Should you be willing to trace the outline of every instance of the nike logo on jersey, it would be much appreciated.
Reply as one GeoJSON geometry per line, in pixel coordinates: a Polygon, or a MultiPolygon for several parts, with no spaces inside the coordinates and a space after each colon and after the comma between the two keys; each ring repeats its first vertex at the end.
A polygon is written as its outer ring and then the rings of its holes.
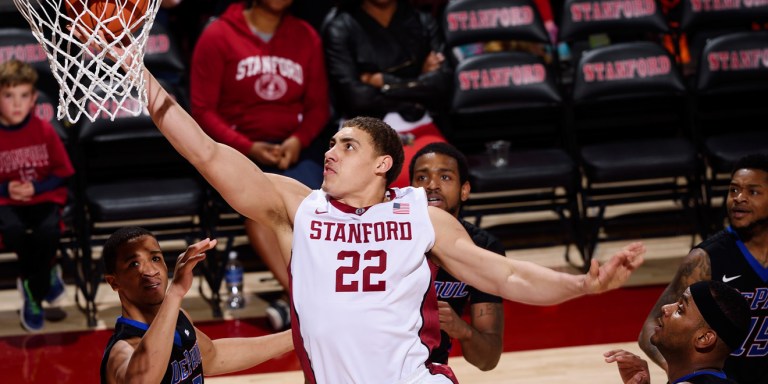
{"type": "Polygon", "coordinates": [[[728,277],[724,275],[722,277],[722,282],[727,283],[736,279],[740,277],[741,277],[741,275],[731,276],[733,277],[728,277]]]}
{"type": "Polygon", "coordinates": [[[321,212],[320,208],[316,208],[315,213],[316,214],[323,214],[328,213],[328,210],[322,210],[321,212]]]}

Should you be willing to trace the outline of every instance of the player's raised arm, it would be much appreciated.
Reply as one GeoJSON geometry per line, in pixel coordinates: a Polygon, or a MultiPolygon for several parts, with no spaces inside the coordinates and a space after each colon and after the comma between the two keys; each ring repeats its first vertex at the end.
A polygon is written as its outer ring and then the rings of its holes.
{"type": "Polygon", "coordinates": [[[495,254],[476,246],[453,216],[439,209],[430,207],[429,213],[435,230],[435,243],[431,251],[443,268],[459,279],[485,292],[495,294],[509,300],[536,305],[549,305],[558,303],[587,294],[601,293],[621,286],[629,277],[632,271],[642,264],[645,247],[640,243],[632,243],[618,252],[607,262],[600,267],[594,259],[588,274],[578,275],[558,272],[534,263],[499,257],[495,254]]]}
{"type": "MultiPolygon", "coordinates": [[[[167,358],[158,360],[158,356],[170,356],[173,343],[173,335],[182,300],[192,285],[194,266],[205,258],[205,252],[213,248],[218,244],[216,240],[205,239],[190,246],[177,259],[172,282],[157,312],[143,337],[119,341],[113,347],[108,358],[106,375],[107,382],[113,383],[134,382],[160,382],[168,366],[167,358]]],[[[107,275],[107,281],[114,286],[118,286],[113,275],[107,275]]],[[[134,264],[140,264],[134,256],[130,261],[134,264]]],[[[150,274],[153,270],[141,270],[146,274],[150,274]]]]}
{"type": "Polygon", "coordinates": [[[247,216],[258,220],[260,216],[284,206],[278,191],[267,176],[255,164],[240,153],[230,147],[216,142],[204,133],[196,122],[163,88],[148,70],[143,69],[147,80],[148,106],[150,115],[158,128],[180,154],[187,159],[235,210],[247,216]]]}

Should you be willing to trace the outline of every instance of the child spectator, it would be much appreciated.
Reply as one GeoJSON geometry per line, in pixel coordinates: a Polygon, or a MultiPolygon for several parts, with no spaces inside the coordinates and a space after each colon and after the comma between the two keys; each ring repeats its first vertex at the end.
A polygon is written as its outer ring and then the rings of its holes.
{"type": "Polygon", "coordinates": [[[6,249],[18,255],[20,266],[18,286],[23,298],[23,306],[20,312],[21,324],[28,332],[42,329],[44,321],[42,301],[53,303],[64,295],[64,287],[57,269],[52,268],[61,233],[60,222],[60,212],[67,198],[66,180],[74,171],[62,142],[52,126],[33,114],[37,97],[35,86],[38,76],[36,72],[29,64],[14,60],[0,64],[0,236],[6,249]]]}

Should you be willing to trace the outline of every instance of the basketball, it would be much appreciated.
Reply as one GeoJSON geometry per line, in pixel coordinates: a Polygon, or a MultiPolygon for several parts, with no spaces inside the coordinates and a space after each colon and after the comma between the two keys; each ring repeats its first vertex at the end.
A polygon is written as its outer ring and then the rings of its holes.
{"type": "Polygon", "coordinates": [[[129,28],[131,33],[136,32],[144,22],[142,16],[146,13],[150,0],[65,0],[65,5],[66,11],[69,17],[73,19],[73,23],[77,23],[91,32],[96,31],[97,25],[101,24],[106,39],[111,42],[123,33],[125,28],[129,28]],[[85,10],[86,6],[88,11],[85,10]]]}

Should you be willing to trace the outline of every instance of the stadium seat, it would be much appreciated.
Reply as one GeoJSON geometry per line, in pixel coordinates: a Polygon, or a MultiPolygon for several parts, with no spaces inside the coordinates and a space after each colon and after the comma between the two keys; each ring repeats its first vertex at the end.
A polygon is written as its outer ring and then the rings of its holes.
{"type": "MultiPolygon", "coordinates": [[[[118,116],[113,122],[105,116],[92,122],[86,119],[81,123],[76,143],[78,192],[78,199],[81,203],[77,231],[81,235],[82,267],[85,283],[84,293],[86,300],[85,312],[90,325],[95,325],[96,317],[95,295],[103,275],[103,264],[94,259],[94,247],[101,245],[112,232],[125,225],[136,225],[144,227],[153,232],[159,240],[183,240],[187,245],[209,236],[207,208],[207,196],[205,183],[194,169],[172,147],[157,129],[147,113],[139,116],[118,116]]],[[[166,260],[174,263],[175,257],[166,260]]],[[[91,109],[99,107],[90,105],[91,109]]]]}
{"type": "MultiPolygon", "coordinates": [[[[472,193],[463,210],[463,215],[474,217],[477,225],[487,215],[544,211],[553,213],[562,235],[553,240],[551,229],[534,231],[538,226],[528,222],[513,226],[514,234],[501,238],[526,239],[525,247],[542,240],[541,244],[554,242],[566,245],[566,259],[572,242],[581,251],[578,223],[577,190],[578,171],[563,142],[563,106],[557,73],[544,57],[526,51],[505,51],[479,54],[459,61],[455,69],[454,92],[450,115],[449,141],[468,155],[472,193]],[[485,142],[503,140],[510,142],[511,149],[507,164],[502,167],[493,166],[484,151],[485,142]]],[[[448,47],[477,42],[516,40],[551,47],[549,36],[533,3],[527,0],[500,1],[496,0],[464,0],[450,2],[445,11],[444,26],[448,47]]]]}
{"type": "Polygon", "coordinates": [[[576,64],[568,104],[568,132],[574,156],[578,158],[583,177],[581,189],[581,208],[586,232],[587,252],[592,256],[600,240],[692,233],[692,243],[699,232],[700,181],[697,176],[700,168],[696,150],[687,132],[687,88],[673,58],[658,42],[658,37],[667,31],[665,20],[653,0],[634,2],[633,12],[602,12],[600,2],[573,0],[565,2],[561,39],[575,47],[576,64]],[[659,220],[661,214],[674,214],[674,220],[664,220],[664,225],[651,225],[652,232],[636,233],[632,224],[642,223],[641,219],[659,220]],[[607,208],[624,205],[625,212],[608,220],[607,208]],[[594,34],[604,33],[608,40],[603,44],[594,44],[594,34]],[[642,203],[654,203],[651,213],[642,203]],[[671,205],[670,209],[657,208],[664,203],[671,205]]]}

